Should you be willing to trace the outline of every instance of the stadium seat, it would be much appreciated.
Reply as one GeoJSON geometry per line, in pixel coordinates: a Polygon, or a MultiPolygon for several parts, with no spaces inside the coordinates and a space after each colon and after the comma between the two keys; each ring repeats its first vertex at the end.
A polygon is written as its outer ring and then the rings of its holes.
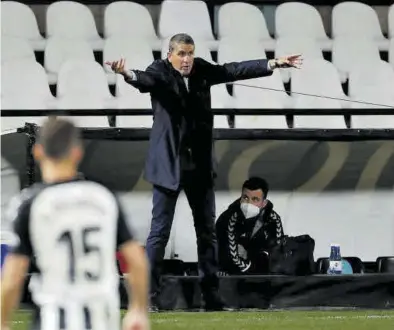
{"type": "Polygon", "coordinates": [[[182,32],[190,34],[198,45],[198,41],[203,41],[207,43],[210,49],[215,50],[217,47],[217,43],[212,32],[212,28],[208,10],[206,3],[204,1],[196,0],[186,0],[182,1],[174,0],[164,0],[161,5],[161,11],[159,19],[158,28],[161,39],[165,39],[182,32]]]}
{"type": "MultiPolygon", "coordinates": [[[[394,99],[393,95],[383,92],[360,89],[360,94],[355,94],[352,99],[359,102],[353,103],[352,107],[356,108],[375,109],[387,108],[382,105],[386,105],[392,107],[394,111],[394,99]],[[360,101],[369,103],[359,103],[360,101]]],[[[394,115],[351,115],[351,127],[358,129],[394,129],[394,115]]]]}
{"type": "MultiPolygon", "coordinates": [[[[356,257],[341,257],[345,260],[349,262],[352,268],[354,274],[363,274],[364,272],[364,267],[362,262],[360,258],[356,257]]],[[[321,274],[327,274],[327,271],[329,267],[329,258],[319,258],[316,262],[316,273],[321,274]]]]}
{"type": "MultiPolygon", "coordinates": [[[[123,38],[114,37],[106,41],[104,49],[104,61],[122,57],[126,59],[126,66],[133,69],[144,70],[152,63],[154,59],[152,51],[148,44],[144,43],[139,44],[136,49],[123,38]]],[[[117,75],[110,73],[108,66],[105,66],[111,81],[116,83],[115,95],[116,95],[117,108],[124,109],[132,108],[143,109],[151,109],[151,104],[150,95],[145,93],[140,93],[137,89],[126,83],[121,75],[117,75]]],[[[153,122],[152,117],[146,116],[117,116],[117,126],[122,127],[151,127],[153,122]]]]}
{"type": "Polygon", "coordinates": [[[390,37],[392,42],[394,38],[394,4],[392,4],[389,9],[388,16],[388,33],[389,39],[390,37]]]}
{"type": "MultiPolygon", "coordinates": [[[[116,119],[116,127],[125,128],[151,128],[153,124],[153,118],[151,115],[147,116],[117,116],[116,119]]],[[[137,99],[130,103],[129,102],[129,107],[138,108],[138,103],[136,103],[138,99],[137,99]]],[[[147,107],[142,107],[145,108],[147,107]]]]}
{"type": "Polygon", "coordinates": [[[233,104],[233,97],[229,95],[225,84],[221,84],[219,85],[215,85],[211,87],[211,107],[214,108],[231,108],[233,104]]]}
{"type": "MultiPolygon", "coordinates": [[[[276,44],[275,53],[276,58],[286,55],[293,54],[301,54],[303,59],[323,59],[323,55],[322,50],[315,38],[309,37],[290,36],[286,36],[278,39],[276,44]]],[[[288,83],[290,79],[290,74],[292,69],[280,69],[282,77],[284,83],[288,83]]]]}
{"type": "Polygon", "coordinates": [[[66,60],[61,67],[58,75],[57,90],[57,97],[62,97],[75,95],[98,96],[104,98],[110,98],[111,96],[103,68],[97,62],[84,60],[66,60]]]}
{"type": "Polygon", "coordinates": [[[44,61],[48,76],[48,80],[50,84],[56,84],[57,80],[58,73],[63,63],[69,60],[78,60],[95,61],[93,50],[89,43],[83,40],[78,40],[58,38],[54,37],[49,39],[46,46],[45,53],[45,57],[44,61]]]}
{"type": "Polygon", "coordinates": [[[370,61],[367,65],[361,64],[353,66],[349,73],[348,93],[350,97],[361,96],[367,92],[385,93],[394,97],[394,68],[390,64],[379,59],[374,61],[370,61]]]}
{"type": "Polygon", "coordinates": [[[275,40],[270,36],[264,16],[259,8],[251,4],[239,2],[227,3],[221,6],[218,12],[218,38],[246,38],[250,40],[261,42],[266,50],[273,51],[275,48],[275,40]],[[237,17],[237,24],[234,24],[234,17],[237,17]]]}
{"type": "MultiPolygon", "coordinates": [[[[116,96],[117,108],[122,109],[152,109],[150,95],[146,93],[141,93],[136,89],[130,85],[125,82],[123,76],[119,75],[116,75],[116,96]]],[[[151,128],[153,123],[153,118],[150,114],[150,116],[116,116],[116,127],[130,127],[147,128],[151,128]]]]}
{"type": "Polygon", "coordinates": [[[112,84],[116,83],[116,78],[114,74],[109,66],[104,63],[107,61],[111,61],[118,60],[123,57],[126,61],[126,67],[132,69],[145,70],[154,60],[152,49],[148,43],[143,42],[143,40],[137,39],[132,42],[126,37],[124,36],[122,37],[113,37],[106,40],[105,41],[103,52],[103,64],[105,71],[107,74],[108,82],[112,84]]]}
{"type": "Polygon", "coordinates": [[[390,41],[389,57],[389,61],[392,67],[394,68],[394,36],[390,41]]]}
{"type": "Polygon", "coordinates": [[[214,117],[214,128],[223,129],[225,129],[230,128],[228,118],[229,117],[221,115],[217,115],[215,116],[214,117]]]}
{"type": "Polygon", "coordinates": [[[339,36],[334,40],[332,54],[332,63],[335,65],[339,72],[342,84],[345,83],[348,77],[348,73],[352,70],[353,66],[357,66],[361,65],[370,66],[374,63],[380,60],[380,54],[377,45],[370,39],[355,38],[347,36],[339,36]]]}
{"type": "Polygon", "coordinates": [[[328,38],[324,28],[322,19],[316,8],[308,4],[296,2],[280,4],[277,8],[275,14],[276,30],[275,34],[277,39],[284,37],[301,37],[299,36],[310,37],[317,40],[322,50],[331,50],[332,45],[332,41],[328,38]]]}
{"type": "Polygon", "coordinates": [[[94,50],[102,50],[103,44],[103,40],[98,34],[93,14],[87,6],[77,2],[71,1],[57,1],[48,6],[46,18],[46,32],[48,38],[53,37],[75,39],[82,39],[88,42],[94,50]]]}
{"type": "Polygon", "coordinates": [[[304,61],[302,70],[294,70],[291,74],[291,93],[300,93],[316,95],[320,97],[326,96],[332,98],[340,98],[342,108],[349,108],[350,106],[349,102],[347,102],[348,98],[344,93],[341,84],[338,71],[330,61],[316,59],[314,60],[308,60],[304,61]]]}
{"type": "Polygon", "coordinates": [[[34,51],[31,45],[27,40],[17,37],[12,37],[3,35],[1,39],[1,63],[9,61],[17,61],[24,60],[34,62],[36,62],[34,51]]]}
{"type": "MultiPolygon", "coordinates": [[[[286,108],[286,98],[289,96],[284,92],[277,92],[258,89],[258,88],[234,85],[233,93],[234,97],[233,108],[240,108],[263,109],[271,109],[275,108],[280,109],[286,108]]],[[[244,115],[236,115],[234,124],[235,128],[265,128],[269,129],[278,128],[284,129],[288,127],[285,116],[281,115],[258,116],[244,115]]],[[[280,90],[284,90],[279,72],[276,72],[275,77],[268,77],[244,81],[246,86],[267,87],[271,86],[280,90]]]]}
{"type": "Polygon", "coordinates": [[[394,256],[389,256],[385,257],[378,257],[376,261],[377,267],[377,272],[380,273],[394,273],[394,256]]]}
{"type": "Polygon", "coordinates": [[[332,12],[332,35],[334,39],[341,37],[351,37],[359,39],[374,40],[380,50],[388,50],[388,40],[383,35],[380,25],[377,13],[371,6],[358,2],[349,1],[340,3],[334,6],[332,12]]]}
{"type": "Polygon", "coordinates": [[[22,101],[22,99],[40,99],[46,102],[53,102],[54,98],[50,92],[46,74],[44,68],[39,63],[31,61],[8,61],[10,62],[3,63],[1,67],[2,84],[1,89],[1,97],[10,99],[15,98],[15,102],[22,101]]]}
{"type": "MultiPolygon", "coordinates": [[[[233,83],[233,95],[235,99],[235,103],[237,107],[239,107],[240,99],[244,98],[246,100],[251,99],[245,102],[249,102],[248,103],[257,101],[256,104],[256,108],[259,103],[262,108],[267,108],[266,103],[269,100],[277,100],[278,108],[285,107],[291,107],[292,103],[291,97],[285,91],[281,76],[279,71],[274,71],[274,73],[270,76],[260,78],[238,81],[233,83]],[[261,97],[257,100],[253,100],[252,98],[258,95],[261,97]]],[[[245,101],[241,101],[243,103],[245,101]]]]}
{"type": "MultiPolygon", "coordinates": [[[[63,109],[94,109],[113,108],[116,104],[109,90],[105,73],[103,69],[97,62],[80,60],[68,60],[62,65],[58,74],[57,89],[57,96],[59,100],[58,108],[63,109]]],[[[77,117],[73,118],[74,122],[79,126],[87,126],[108,127],[108,121],[106,117],[100,116],[92,117],[77,117]]]]}
{"type": "Polygon", "coordinates": [[[129,43],[133,43],[133,39],[140,39],[149,45],[153,50],[161,50],[161,41],[156,34],[151,15],[146,7],[137,3],[126,1],[117,1],[111,3],[105,8],[104,17],[104,32],[105,38],[118,37],[122,37],[127,38],[129,43]]]}
{"type": "MultiPolygon", "coordinates": [[[[1,90],[1,103],[2,109],[14,110],[17,111],[21,109],[49,109],[55,107],[56,101],[50,92],[46,74],[44,69],[39,63],[31,61],[9,61],[1,65],[1,78],[2,83],[1,90]]],[[[23,127],[25,122],[35,123],[39,125],[43,120],[44,117],[3,117],[1,120],[2,132],[15,129],[19,127],[23,127]]]]}
{"type": "Polygon", "coordinates": [[[234,39],[226,38],[220,40],[218,48],[218,63],[221,64],[232,62],[236,62],[240,61],[256,59],[266,59],[266,55],[265,50],[262,44],[257,42],[250,42],[244,39],[234,39]]]}
{"type": "MultiPolygon", "coordinates": [[[[276,108],[286,107],[290,106],[291,99],[284,91],[284,87],[281,76],[279,71],[275,71],[272,76],[234,82],[233,87],[234,107],[238,108],[247,107],[255,108],[262,107],[269,108],[268,103],[276,108]],[[265,90],[267,89],[277,89],[279,91],[265,90]]],[[[257,59],[266,59],[266,54],[263,45],[257,42],[251,42],[239,39],[235,40],[226,38],[220,40],[218,51],[218,62],[221,64],[246,60],[257,59]]]]}
{"type": "Polygon", "coordinates": [[[319,116],[319,109],[339,109],[342,107],[340,101],[336,100],[320,98],[308,96],[298,95],[293,97],[294,101],[294,108],[309,109],[315,109],[316,113],[316,116],[309,115],[305,116],[294,116],[294,128],[311,129],[347,129],[345,121],[344,116],[319,116]]]}
{"type": "MultiPolygon", "coordinates": [[[[108,107],[108,101],[102,99],[96,96],[86,96],[78,94],[73,96],[67,96],[60,98],[57,104],[57,109],[68,109],[77,110],[81,109],[94,111],[100,109],[110,108],[114,108],[112,103],[108,107]]],[[[63,118],[72,120],[74,124],[78,127],[97,127],[104,128],[109,127],[109,124],[107,116],[58,116],[58,118],[63,118]]]]}
{"type": "MultiPolygon", "coordinates": [[[[240,129],[240,128],[249,129],[288,129],[288,127],[285,116],[245,116],[240,115],[235,117],[235,122],[234,127],[240,129]]],[[[276,101],[267,104],[277,108],[280,106],[273,103],[276,101]]]]}
{"type": "Polygon", "coordinates": [[[1,30],[2,36],[10,36],[25,39],[30,43],[34,50],[44,50],[46,40],[40,35],[36,18],[31,8],[24,4],[14,1],[1,1],[1,30]]]}

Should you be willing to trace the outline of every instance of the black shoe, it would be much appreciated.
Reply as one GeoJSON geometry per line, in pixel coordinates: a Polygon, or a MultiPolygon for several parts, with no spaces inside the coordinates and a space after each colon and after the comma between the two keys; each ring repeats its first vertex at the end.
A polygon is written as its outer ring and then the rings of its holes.
{"type": "Polygon", "coordinates": [[[149,306],[149,310],[148,308],[149,313],[157,313],[159,312],[159,308],[158,306],[154,304],[150,304],[149,306]]]}
{"type": "Polygon", "coordinates": [[[149,298],[149,310],[148,308],[149,313],[156,313],[160,310],[158,301],[157,294],[151,294],[149,298]]]}
{"type": "Polygon", "coordinates": [[[206,305],[204,309],[206,313],[207,312],[216,312],[220,311],[225,312],[232,312],[236,311],[236,309],[231,307],[224,306],[216,306],[206,305]]]}
{"type": "Polygon", "coordinates": [[[204,310],[207,312],[222,311],[226,311],[231,312],[229,311],[234,311],[237,309],[227,306],[226,305],[219,296],[220,295],[214,295],[208,298],[207,296],[204,300],[205,300],[205,305],[204,310]]]}

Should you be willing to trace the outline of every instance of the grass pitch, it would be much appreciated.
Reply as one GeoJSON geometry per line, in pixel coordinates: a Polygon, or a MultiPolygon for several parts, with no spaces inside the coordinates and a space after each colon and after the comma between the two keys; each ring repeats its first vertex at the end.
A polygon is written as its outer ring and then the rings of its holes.
{"type": "MultiPolygon", "coordinates": [[[[373,311],[363,310],[361,311],[272,311],[250,312],[229,312],[207,313],[190,313],[186,312],[176,313],[163,313],[151,314],[151,318],[152,330],[174,330],[179,329],[202,330],[394,330],[394,310],[386,311],[373,311]]],[[[20,311],[15,314],[12,330],[25,330],[29,329],[30,312],[25,311],[20,311]]]]}

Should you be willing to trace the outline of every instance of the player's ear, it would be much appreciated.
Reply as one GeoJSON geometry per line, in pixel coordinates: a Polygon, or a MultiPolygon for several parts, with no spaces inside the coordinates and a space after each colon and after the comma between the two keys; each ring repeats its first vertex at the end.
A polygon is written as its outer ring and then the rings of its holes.
{"type": "Polygon", "coordinates": [[[74,146],[71,151],[71,155],[73,159],[76,163],[79,163],[82,159],[84,154],[83,149],[82,147],[78,145],[79,146],[74,146]]]}
{"type": "Polygon", "coordinates": [[[38,162],[41,162],[44,157],[44,152],[43,148],[41,144],[35,144],[33,148],[33,155],[34,159],[38,162]]]}

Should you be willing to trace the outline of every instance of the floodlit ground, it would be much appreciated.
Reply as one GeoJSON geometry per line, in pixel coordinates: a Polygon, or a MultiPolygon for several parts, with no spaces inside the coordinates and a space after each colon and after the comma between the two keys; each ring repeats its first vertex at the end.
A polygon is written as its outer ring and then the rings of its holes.
{"type": "MultiPolygon", "coordinates": [[[[174,330],[178,329],[215,330],[312,330],[394,330],[394,310],[389,311],[316,311],[311,312],[301,311],[278,311],[215,313],[160,313],[151,315],[152,323],[152,330],[174,330]]],[[[30,313],[25,311],[20,311],[15,316],[11,330],[27,330],[29,323],[30,313]]]]}

